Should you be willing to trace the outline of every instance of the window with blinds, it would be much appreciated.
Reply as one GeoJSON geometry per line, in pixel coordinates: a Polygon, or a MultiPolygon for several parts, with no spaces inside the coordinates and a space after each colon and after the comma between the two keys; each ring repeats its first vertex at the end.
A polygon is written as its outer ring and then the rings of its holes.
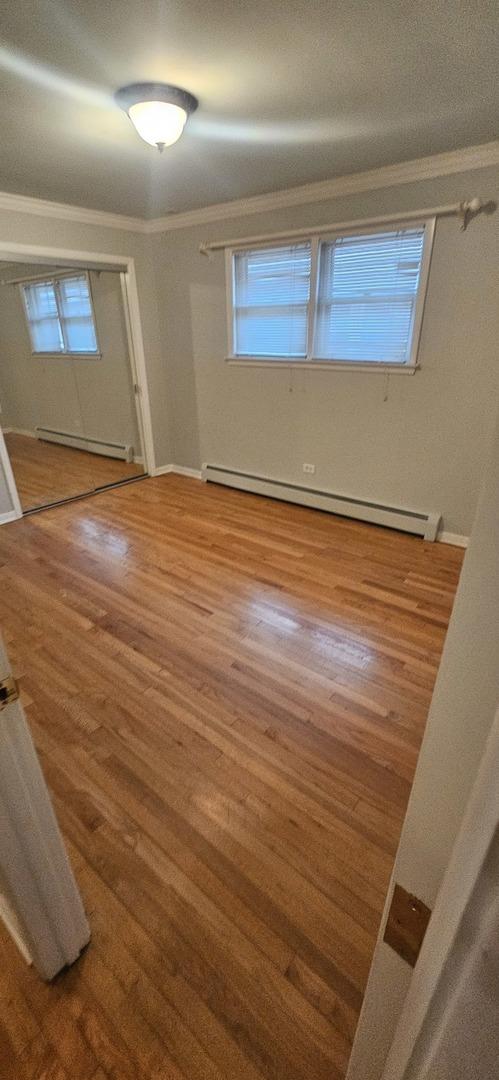
{"type": "Polygon", "coordinates": [[[308,310],[310,295],[311,253],[311,242],[237,252],[234,257],[234,303],[233,307],[235,348],[237,355],[242,356],[277,358],[305,358],[307,352],[308,310]]]}
{"type": "Polygon", "coordinates": [[[44,281],[30,282],[22,286],[26,314],[34,353],[85,354],[97,354],[98,349],[88,276],[83,274],[44,281]]]}
{"type": "Polygon", "coordinates": [[[232,275],[230,356],[235,359],[314,361],[342,365],[385,365],[415,367],[433,228],[432,221],[360,234],[340,235],[229,253],[232,275]]]}
{"type": "Polygon", "coordinates": [[[385,363],[407,363],[410,358],[415,311],[421,267],[424,235],[424,227],[368,235],[341,237],[321,244],[320,250],[316,322],[315,355],[320,359],[335,359],[339,361],[385,363]]]}

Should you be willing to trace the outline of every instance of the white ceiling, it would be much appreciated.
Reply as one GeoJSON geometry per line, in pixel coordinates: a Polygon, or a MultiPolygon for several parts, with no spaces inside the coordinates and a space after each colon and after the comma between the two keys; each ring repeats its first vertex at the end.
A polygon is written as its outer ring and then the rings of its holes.
{"type": "Polygon", "coordinates": [[[147,218],[293,186],[486,141],[499,135],[499,8],[496,0],[264,0],[46,0],[3,0],[0,28],[0,189],[147,218]],[[139,139],[126,116],[114,105],[112,94],[122,84],[150,79],[176,83],[194,93],[201,101],[180,142],[160,155],[139,139]]]}

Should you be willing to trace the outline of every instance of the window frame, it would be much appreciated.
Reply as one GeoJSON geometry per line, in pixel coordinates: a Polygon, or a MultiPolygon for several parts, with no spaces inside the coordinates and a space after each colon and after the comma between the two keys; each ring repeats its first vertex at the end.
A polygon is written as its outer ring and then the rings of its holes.
{"type": "Polygon", "coordinates": [[[88,359],[101,359],[102,355],[99,343],[90,275],[88,270],[79,270],[28,280],[20,283],[19,287],[30,341],[32,357],[56,358],[65,357],[88,359]],[[78,279],[84,277],[87,283],[96,347],[96,351],[80,351],[68,349],[65,330],[66,319],[62,312],[62,308],[59,295],[59,281],[70,279],[78,279]],[[64,350],[35,350],[32,329],[32,324],[29,313],[25,290],[25,286],[49,284],[53,286],[56,300],[57,314],[62,337],[65,346],[64,350]]]}
{"type": "Polygon", "coordinates": [[[227,329],[228,352],[225,360],[230,365],[244,367],[274,367],[386,373],[413,374],[420,366],[418,358],[424,310],[426,301],[436,222],[435,216],[396,221],[367,228],[360,223],[354,228],[321,232],[311,232],[308,236],[302,234],[258,243],[252,248],[250,243],[229,247],[225,251],[227,329]],[[318,296],[320,251],[321,244],[340,238],[358,235],[372,235],[398,229],[415,228],[424,226],[424,234],[420,275],[415,305],[410,354],[409,359],[403,362],[363,361],[350,361],[319,358],[315,356],[316,318],[318,296]],[[308,312],[307,355],[299,358],[266,356],[242,356],[235,353],[235,256],[240,252],[253,250],[258,251],[274,247],[281,247],[286,242],[292,243],[294,238],[298,242],[311,242],[311,258],[310,295],[308,312]]]}

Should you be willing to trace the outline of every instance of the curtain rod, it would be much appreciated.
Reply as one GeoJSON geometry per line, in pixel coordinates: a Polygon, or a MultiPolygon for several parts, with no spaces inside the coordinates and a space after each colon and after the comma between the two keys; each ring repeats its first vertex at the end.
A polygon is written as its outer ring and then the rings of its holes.
{"type": "Polygon", "coordinates": [[[208,256],[214,251],[258,243],[270,243],[276,240],[315,236],[330,233],[338,233],[348,230],[387,224],[447,216],[456,216],[461,218],[461,227],[464,231],[472,219],[483,212],[493,212],[496,207],[494,203],[486,202],[477,197],[462,202],[415,211],[409,211],[363,219],[357,219],[330,224],[293,229],[273,233],[227,240],[211,241],[201,243],[199,249],[200,253],[208,256]]]}

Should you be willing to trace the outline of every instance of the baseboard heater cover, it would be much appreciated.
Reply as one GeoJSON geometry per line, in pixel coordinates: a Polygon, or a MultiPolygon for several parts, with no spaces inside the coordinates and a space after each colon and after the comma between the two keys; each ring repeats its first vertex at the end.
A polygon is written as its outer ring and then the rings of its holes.
{"type": "Polygon", "coordinates": [[[344,495],[311,488],[219,466],[204,464],[202,470],[203,480],[306,506],[419,535],[430,541],[436,541],[441,519],[441,514],[420,512],[380,504],[344,495]]]}
{"type": "Polygon", "coordinates": [[[100,440],[82,435],[36,426],[35,433],[37,438],[43,441],[53,442],[100,455],[116,458],[129,462],[133,462],[134,454],[134,446],[100,440]]]}

